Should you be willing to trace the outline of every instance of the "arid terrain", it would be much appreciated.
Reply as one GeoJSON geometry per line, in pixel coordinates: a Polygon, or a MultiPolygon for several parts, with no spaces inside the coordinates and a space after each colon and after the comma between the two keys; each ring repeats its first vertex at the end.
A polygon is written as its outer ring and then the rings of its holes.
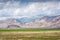
{"type": "Polygon", "coordinates": [[[0,32],[0,40],[60,40],[60,31],[46,31],[44,32],[0,32]]]}

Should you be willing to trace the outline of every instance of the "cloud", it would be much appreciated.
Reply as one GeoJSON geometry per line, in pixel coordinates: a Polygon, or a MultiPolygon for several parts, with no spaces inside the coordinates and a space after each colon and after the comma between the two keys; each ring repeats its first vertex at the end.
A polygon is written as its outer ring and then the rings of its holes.
{"type": "Polygon", "coordinates": [[[30,2],[27,4],[26,5],[19,2],[13,2],[9,1],[5,3],[4,2],[0,3],[0,17],[14,17],[14,18],[18,17],[22,18],[20,17],[30,17],[39,15],[44,14],[41,16],[46,15],[60,15],[60,2],[30,2]],[[23,6],[22,7],[22,5],[23,5],[23,6]]]}
{"type": "Polygon", "coordinates": [[[26,7],[24,13],[26,12],[26,13],[31,15],[34,16],[35,14],[35,16],[39,14],[49,15],[53,15],[58,14],[58,11],[56,10],[60,10],[60,2],[47,2],[41,3],[43,2],[39,3],[41,2],[36,2],[34,3],[29,3],[26,7]]]}

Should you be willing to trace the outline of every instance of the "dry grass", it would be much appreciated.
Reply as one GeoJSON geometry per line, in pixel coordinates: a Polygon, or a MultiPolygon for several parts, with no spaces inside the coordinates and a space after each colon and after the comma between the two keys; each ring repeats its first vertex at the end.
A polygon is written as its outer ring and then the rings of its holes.
{"type": "Polygon", "coordinates": [[[45,31],[47,32],[0,32],[0,40],[60,40],[60,31],[49,31],[51,32],[45,31]]]}

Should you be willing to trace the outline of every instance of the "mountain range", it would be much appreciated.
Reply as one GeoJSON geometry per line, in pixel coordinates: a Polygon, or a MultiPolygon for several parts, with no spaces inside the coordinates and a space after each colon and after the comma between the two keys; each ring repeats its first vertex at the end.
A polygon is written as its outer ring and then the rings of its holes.
{"type": "Polygon", "coordinates": [[[45,16],[37,18],[31,18],[33,17],[29,18],[26,17],[22,18],[15,18],[17,19],[13,18],[9,18],[5,20],[0,20],[0,28],[60,28],[60,15],[56,15],[58,16],[45,16]]]}
{"type": "Polygon", "coordinates": [[[28,27],[30,26],[32,29],[32,27],[35,28],[60,28],[60,15],[56,16],[45,16],[39,19],[37,19],[33,22],[30,22],[25,25],[28,27]],[[29,26],[27,26],[27,25],[28,25],[29,26]]]}

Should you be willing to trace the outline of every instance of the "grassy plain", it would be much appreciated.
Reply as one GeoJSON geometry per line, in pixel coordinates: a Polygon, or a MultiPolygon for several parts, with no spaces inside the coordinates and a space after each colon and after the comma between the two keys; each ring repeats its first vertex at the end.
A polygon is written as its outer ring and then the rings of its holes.
{"type": "Polygon", "coordinates": [[[51,31],[50,32],[44,31],[46,32],[0,32],[0,40],[60,40],[60,32],[53,31],[55,32],[51,31]]]}
{"type": "Polygon", "coordinates": [[[37,28],[35,29],[0,29],[0,40],[60,40],[60,29],[48,29],[50,30],[46,29],[41,29],[37,28]]]}
{"type": "Polygon", "coordinates": [[[34,28],[23,28],[19,29],[0,29],[0,32],[36,32],[47,31],[60,31],[60,28],[52,29],[46,29],[34,28]]]}

